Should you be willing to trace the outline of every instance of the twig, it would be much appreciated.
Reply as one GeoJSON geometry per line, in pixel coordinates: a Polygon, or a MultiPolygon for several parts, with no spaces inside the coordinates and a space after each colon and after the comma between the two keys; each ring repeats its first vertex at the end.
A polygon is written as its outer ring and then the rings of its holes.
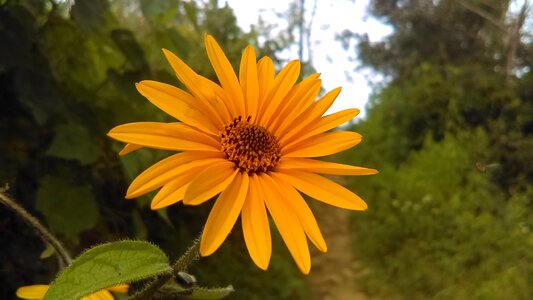
{"type": "Polygon", "coordinates": [[[32,228],[43,241],[47,244],[51,245],[55,252],[54,252],[58,259],[61,268],[62,268],[70,264],[72,260],[70,256],[63,246],[56,237],[51,234],[35,217],[26,211],[23,207],[18,204],[5,193],[5,189],[3,187],[0,191],[0,202],[4,204],[14,212],[32,228]]]}
{"type": "Polygon", "coordinates": [[[195,260],[199,258],[199,254],[200,236],[193,241],[191,245],[181,257],[173,264],[171,272],[166,274],[161,275],[148,284],[145,288],[130,297],[130,300],[135,300],[148,299],[161,287],[167,282],[174,277],[181,271],[186,270],[189,265],[195,260]]]}

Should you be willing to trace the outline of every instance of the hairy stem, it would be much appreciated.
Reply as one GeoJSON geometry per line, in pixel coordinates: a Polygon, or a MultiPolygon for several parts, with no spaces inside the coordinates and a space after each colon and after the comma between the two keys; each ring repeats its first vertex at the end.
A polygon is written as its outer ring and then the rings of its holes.
{"type": "Polygon", "coordinates": [[[171,272],[166,274],[161,275],[156,278],[140,291],[130,297],[130,300],[150,299],[150,296],[154,294],[161,287],[167,282],[171,279],[175,277],[179,272],[186,270],[189,265],[195,260],[199,258],[199,254],[200,236],[192,241],[192,243],[183,255],[173,264],[171,272]]]}
{"type": "Polygon", "coordinates": [[[62,268],[70,264],[72,260],[70,256],[63,246],[56,237],[51,234],[35,217],[28,212],[5,193],[5,189],[1,188],[0,191],[0,202],[4,204],[14,212],[32,228],[43,241],[47,244],[51,245],[54,250],[54,252],[58,259],[61,268],[62,268]]]}

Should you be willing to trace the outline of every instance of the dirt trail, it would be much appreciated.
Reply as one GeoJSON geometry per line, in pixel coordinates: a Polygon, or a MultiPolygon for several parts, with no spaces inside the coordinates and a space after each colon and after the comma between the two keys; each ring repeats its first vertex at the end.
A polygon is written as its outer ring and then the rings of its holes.
{"type": "Polygon", "coordinates": [[[357,288],[354,276],[354,271],[357,262],[352,259],[352,251],[349,230],[349,212],[332,206],[320,204],[315,204],[313,208],[317,220],[328,246],[328,252],[324,254],[319,252],[315,249],[312,253],[312,269],[308,279],[311,286],[314,300],[369,300],[369,298],[357,288]]]}

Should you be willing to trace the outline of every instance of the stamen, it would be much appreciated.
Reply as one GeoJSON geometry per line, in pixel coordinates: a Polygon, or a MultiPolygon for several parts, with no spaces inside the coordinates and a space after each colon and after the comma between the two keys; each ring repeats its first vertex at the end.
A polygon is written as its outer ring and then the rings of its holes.
{"type": "Polygon", "coordinates": [[[264,128],[255,124],[250,124],[251,116],[249,116],[244,120],[240,115],[227,125],[221,135],[221,149],[225,154],[227,159],[235,163],[235,165],[243,171],[250,173],[254,172],[257,173],[270,171],[277,165],[281,157],[280,148],[277,141],[273,135],[264,128]]]}

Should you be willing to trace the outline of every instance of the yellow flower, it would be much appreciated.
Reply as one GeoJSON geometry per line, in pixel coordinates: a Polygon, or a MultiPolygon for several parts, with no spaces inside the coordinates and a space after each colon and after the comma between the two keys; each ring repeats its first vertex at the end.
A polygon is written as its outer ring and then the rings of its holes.
{"type": "Polygon", "coordinates": [[[303,273],[309,274],[311,262],[306,235],[319,250],[326,252],[327,247],[314,216],[299,191],[313,198],[331,205],[353,210],[364,210],[368,207],[362,199],[347,189],[318,174],[350,175],[375,175],[376,170],[310,159],[336,153],[352,147],[361,141],[361,135],[347,131],[326,132],[352,119],[360,112],[355,108],[323,116],[340,92],[340,88],[334,89],[315,102],[321,86],[319,74],[313,74],[296,84],[300,71],[300,61],[291,61],[276,76],[272,60],[265,56],[257,62],[253,46],[248,46],[243,52],[238,78],[220,47],[211,35],[205,35],[205,44],[208,56],[219,79],[219,85],[197,74],[180,59],[168,50],[162,49],[179,80],[188,88],[188,92],[167,84],[153,81],[141,81],[136,86],[138,91],[156,106],[181,122],[171,123],[143,122],[126,124],[115,127],[107,135],[127,144],[120,154],[125,154],[143,147],[180,151],[148,168],[133,181],[127,192],[126,198],[134,198],[161,187],[151,203],[151,209],[159,209],[180,201],[187,205],[198,205],[219,194],[205,225],[200,244],[200,255],[209,256],[222,244],[240,215],[245,241],[252,260],[262,269],[267,270],[271,255],[271,240],[267,209],[298,266],[303,273]]]}
{"type": "MultiPolygon", "coordinates": [[[[47,291],[50,285],[31,285],[20,287],[16,292],[16,296],[22,299],[35,300],[39,300],[43,298],[47,291]]],[[[97,292],[84,297],[80,300],[115,300],[111,293],[112,292],[122,293],[127,294],[129,285],[125,284],[121,284],[109,288],[103,289],[97,292]]]]}

